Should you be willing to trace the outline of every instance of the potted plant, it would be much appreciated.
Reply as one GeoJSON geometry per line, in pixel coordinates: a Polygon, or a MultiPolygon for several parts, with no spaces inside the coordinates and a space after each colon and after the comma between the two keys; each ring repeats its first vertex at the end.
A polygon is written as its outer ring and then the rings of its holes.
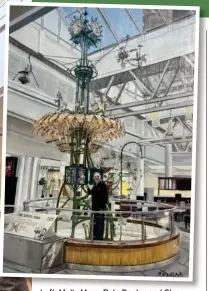
{"type": "Polygon", "coordinates": [[[44,198],[44,192],[46,191],[47,187],[47,182],[45,178],[43,176],[39,181],[38,185],[41,186],[41,198],[44,198]]]}

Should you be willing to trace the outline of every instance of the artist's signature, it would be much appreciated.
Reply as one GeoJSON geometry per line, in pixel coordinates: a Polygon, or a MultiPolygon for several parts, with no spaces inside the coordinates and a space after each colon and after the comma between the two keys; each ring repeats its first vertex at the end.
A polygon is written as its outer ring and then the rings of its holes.
{"type": "Polygon", "coordinates": [[[168,272],[168,273],[164,271],[159,271],[161,272],[158,272],[157,276],[160,277],[183,277],[183,274],[180,272],[168,272]]]}

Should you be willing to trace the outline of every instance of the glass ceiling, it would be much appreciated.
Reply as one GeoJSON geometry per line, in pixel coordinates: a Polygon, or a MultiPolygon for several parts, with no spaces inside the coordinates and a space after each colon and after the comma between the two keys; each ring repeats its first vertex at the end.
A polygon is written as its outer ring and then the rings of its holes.
{"type": "MultiPolygon", "coordinates": [[[[90,49],[89,54],[93,53],[107,47],[114,47],[121,43],[124,39],[136,37],[147,32],[167,25],[178,20],[194,14],[194,11],[182,10],[164,10],[146,9],[102,8],[92,8],[90,7],[86,9],[89,14],[89,18],[97,18],[103,29],[102,41],[97,48],[94,47],[90,49]]],[[[54,39],[64,41],[65,44],[70,44],[70,39],[69,28],[74,18],[80,16],[84,11],[84,7],[63,7],[55,9],[49,13],[40,18],[35,21],[38,24],[54,39]]]]}
{"type": "MultiPolygon", "coordinates": [[[[87,10],[89,14],[89,17],[97,18],[99,22],[103,28],[103,34],[102,41],[100,47],[96,48],[91,48],[91,53],[105,47],[107,47],[118,43],[126,36],[133,37],[139,34],[143,29],[143,9],[138,9],[127,11],[127,9],[111,8],[90,8],[90,6],[87,10]],[[137,23],[136,26],[129,16],[130,12],[135,18],[137,23]],[[138,25],[141,29],[137,28],[138,25]]],[[[72,20],[73,20],[74,16],[79,16],[84,10],[84,8],[66,7],[68,8],[61,8],[63,14],[69,25],[70,25],[72,20]]]]}
{"type": "MultiPolygon", "coordinates": [[[[100,47],[91,49],[90,53],[92,53],[103,48],[114,45],[119,43],[127,36],[131,38],[153,29],[166,25],[170,23],[193,13],[193,11],[183,10],[151,10],[135,9],[113,8],[90,8],[90,6],[87,10],[89,14],[89,17],[97,18],[100,23],[103,27],[103,33],[102,42],[100,47]]],[[[65,8],[59,8],[62,12],[63,15],[69,26],[75,15],[78,16],[84,11],[85,8],[67,7],[65,8]]]]}

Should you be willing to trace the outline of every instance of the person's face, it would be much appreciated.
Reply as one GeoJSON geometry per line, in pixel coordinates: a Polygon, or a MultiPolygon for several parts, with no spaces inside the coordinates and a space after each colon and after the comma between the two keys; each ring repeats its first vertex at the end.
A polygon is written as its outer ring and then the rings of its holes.
{"type": "Polygon", "coordinates": [[[94,180],[96,184],[100,181],[101,178],[100,177],[99,173],[95,173],[94,176],[94,180]]]}

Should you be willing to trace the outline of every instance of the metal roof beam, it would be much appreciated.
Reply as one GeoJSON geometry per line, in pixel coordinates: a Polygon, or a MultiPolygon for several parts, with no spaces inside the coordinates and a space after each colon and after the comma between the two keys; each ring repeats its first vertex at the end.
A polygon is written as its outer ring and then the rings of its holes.
{"type": "Polygon", "coordinates": [[[129,72],[134,78],[133,83],[134,81],[135,86],[141,91],[143,88],[148,94],[152,95],[153,94],[151,90],[144,84],[140,78],[136,76],[134,72],[131,70],[129,72]]]}
{"type": "Polygon", "coordinates": [[[156,95],[159,88],[163,80],[166,73],[168,67],[170,63],[170,60],[168,60],[163,71],[161,76],[155,89],[152,95],[152,98],[156,98],[156,95]]]}
{"type": "Polygon", "coordinates": [[[185,152],[189,152],[189,147],[190,149],[191,142],[188,142],[188,144],[186,148],[185,152]]]}
{"type": "Polygon", "coordinates": [[[173,100],[177,99],[190,97],[193,96],[193,92],[187,92],[185,93],[180,93],[168,96],[148,99],[149,100],[138,101],[127,103],[115,106],[109,106],[111,107],[107,108],[107,111],[110,111],[122,109],[129,107],[128,108],[139,106],[156,103],[160,101],[160,102],[165,101],[173,100]]]}
{"type": "Polygon", "coordinates": [[[183,56],[184,60],[193,68],[194,68],[194,64],[187,56],[183,56]]]}
{"type": "Polygon", "coordinates": [[[186,123],[178,117],[175,118],[179,121],[178,122],[182,125],[182,127],[191,133],[192,133],[192,130],[188,127],[186,123]]]}
{"type": "Polygon", "coordinates": [[[68,29],[70,28],[70,26],[67,20],[66,19],[65,15],[64,14],[63,9],[62,11],[59,7],[57,10],[61,18],[68,29]]]}
{"type": "MultiPolygon", "coordinates": [[[[112,104],[117,105],[121,105],[121,103],[117,102],[119,101],[114,100],[108,96],[106,96],[107,101],[111,103],[112,104]]],[[[136,117],[137,118],[140,120],[144,120],[146,123],[146,118],[139,114],[137,114],[136,117]]],[[[166,130],[165,130],[159,126],[159,127],[155,129],[164,134],[166,133],[166,130]]],[[[124,111],[127,112],[131,113],[134,112],[134,111],[129,108],[125,108],[124,111]]],[[[94,91],[97,95],[102,97],[103,95],[104,94],[99,91],[94,91]]],[[[152,127],[152,124],[151,124],[147,122],[148,126],[152,127]]]]}
{"type": "MultiPolygon", "coordinates": [[[[163,106],[156,108],[156,107],[144,109],[143,110],[139,110],[125,113],[117,114],[114,115],[115,118],[121,118],[133,116],[144,114],[148,114],[148,113],[164,111],[175,109],[183,108],[186,107],[193,106],[193,101],[185,101],[187,102],[183,102],[175,104],[174,104],[163,106]]],[[[146,119],[147,121],[147,118],[146,119]]]]}
{"type": "MultiPolygon", "coordinates": [[[[170,121],[170,115],[169,117],[165,117],[160,119],[160,123],[161,125],[164,124],[168,123],[169,119],[170,121]]],[[[179,119],[184,120],[185,119],[185,115],[181,114],[179,114],[178,117],[179,119]]],[[[152,121],[151,120],[146,122],[150,125],[152,125],[152,121]]]]}
{"type": "Polygon", "coordinates": [[[171,152],[171,155],[176,156],[182,155],[185,156],[189,156],[193,154],[190,152],[171,152]]]}
{"type": "Polygon", "coordinates": [[[113,81],[115,77],[116,76],[112,76],[110,80],[106,89],[105,90],[104,95],[107,96],[111,88],[113,81]]]}
{"type": "MultiPolygon", "coordinates": [[[[130,82],[136,80],[136,78],[140,79],[146,77],[161,74],[165,68],[166,64],[167,64],[168,60],[166,60],[160,62],[133,69],[114,74],[94,80],[90,83],[90,91],[95,90],[100,90],[107,87],[110,79],[115,74],[115,78],[113,83],[112,86],[116,86],[123,83],[128,82],[130,82]],[[131,73],[127,73],[131,71],[131,73]]],[[[181,68],[185,67],[185,61],[181,58],[183,57],[177,57],[170,60],[170,64],[168,66],[167,71],[177,71],[181,68]]]]}
{"type": "Polygon", "coordinates": [[[175,142],[174,144],[173,142],[173,146],[176,150],[176,152],[180,152],[180,150],[175,142]]]}
{"type": "Polygon", "coordinates": [[[165,16],[162,10],[157,10],[159,9],[156,10],[157,12],[165,22],[168,26],[170,24],[166,17],[165,16]]]}
{"type": "MultiPolygon", "coordinates": [[[[10,23],[9,32],[12,33],[18,30],[39,18],[41,18],[41,17],[55,9],[57,8],[55,7],[36,7],[24,6],[26,12],[23,12],[22,14],[15,11],[15,8],[17,11],[19,6],[11,6],[10,9],[10,23]],[[13,14],[17,14],[19,16],[14,17],[13,16],[12,18],[13,14]]],[[[21,11],[22,12],[23,8],[21,11]]]]}
{"type": "Polygon", "coordinates": [[[122,84],[122,85],[119,92],[114,101],[114,102],[118,102],[118,101],[120,98],[123,92],[124,91],[127,84],[128,83],[126,83],[122,84]]]}
{"type": "MultiPolygon", "coordinates": [[[[163,97],[167,96],[175,80],[178,73],[177,71],[176,71],[173,78],[172,79],[170,83],[167,88],[163,97]]],[[[159,106],[163,106],[162,105],[164,101],[163,101],[159,103],[159,106]]]]}

